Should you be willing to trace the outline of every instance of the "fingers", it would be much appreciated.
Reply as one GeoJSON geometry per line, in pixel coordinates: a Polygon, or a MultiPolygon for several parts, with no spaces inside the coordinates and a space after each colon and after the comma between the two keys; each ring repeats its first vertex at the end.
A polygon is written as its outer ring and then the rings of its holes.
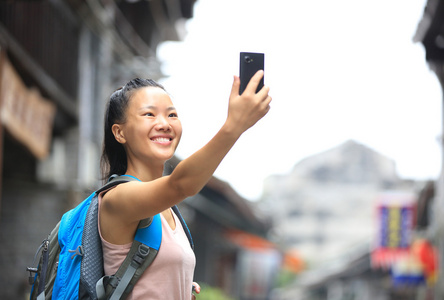
{"type": "Polygon", "coordinates": [[[257,93],[259,97],[265,100],[267,100],[265,99],[270,96],[269,95],[270,88],[268,86],[265,86],[257,93]]]}
{"type": "Polygon", "coordinates": [[[239,95],[240,82],[240,78],[238,76],[234,76],[234,78],[231,92],[230,97],[231,98],[239,95]]]}
{"type": "Polygon", "coordinates": [[[195,282],[191,283],[193,284],[193,291],[197,293],[198,294],[200,293],[201,289],[199,284],[195,282]]]}
{"type": "Polygon", "coordinates": [[[263,100],[263,105],[267,107],[269,108],[267,109],[269,109],[271,101],[272,101],[272,97],[271,96],[267,94],[266,98],[263,100]]]}
{"type": "Polygon", "coordinates": [[[255,124],[259,120],[268,113],[270,106],[271,98],[268,94],[270,87],[265,86],[256,94],[257,86],[264,74],[262,70],[259,70],[252,78],[245,91],[240,96],[239,94],[240,78],[234,75],[234,80],[229,101],[228,114],[226,123],[230,130],[235,126],[236,131],[243,132],[255,124]]]}
{"type": "Polygon", "coordinates": [[[270,89],[268,86],[264,86],[255,96],[259,99],[262,109],[264,109],[266,115],[268,112],[270,108],[270,104],[272,100],[272,98],[269,94],[270,89]]]}
{"type": "Polygon", "coordinates": [[[264,71],[262,70],[260,70],[255,73],[255,74],[250,80],[246,88],[246,90],[252,91],[255,93],[260,82],[264,75],[264,71]]]}
{"type": "MultiPolygon", "coordinates": [[[[260,82],[264,75],[264,71],[260,70],[255,73],[255,74],[250,80],[245,90],[253,91],[254,94],[260,82]]],[[[239,95],[240,79],[238,76],[234,76],[234,79],[231,92],[231,97],[239,95]]],[[[264,89],[262,87],[261,91],[264,89]]],[[[268,94],[268,89],[267,92],[268,94]]]]}
{"type": "MultiPolygon", "coordinates": [[[[266,114],[270,108],[270,102],[273,100],[269,94],[270,88],[267,86],[263,86],[256,94],[257,87],[260,81],[264,75],[264,71],[259,69],[251,79],[244,92],[242,96],[246,96],[248,97],[253,96],[261,102],[261,107],[264,109],[266,114]]],[[[240,84],[240,79],[235,76],[235,80],[237,80],[237,82],[233,83],[233,87],[232,94],[235,93],[239,96],[238,91],[238,87],[240,84]],[[236,87],[235,84],[236,83],[236,87]]]]}

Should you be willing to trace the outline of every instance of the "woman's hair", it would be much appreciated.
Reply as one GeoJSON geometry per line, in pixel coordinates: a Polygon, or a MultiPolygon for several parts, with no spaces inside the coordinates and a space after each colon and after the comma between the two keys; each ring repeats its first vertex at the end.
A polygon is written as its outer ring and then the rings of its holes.
{"type": "Polygon", "coordinates": [[[127,157],[123,145],[116,140],[112,131],[112,126],[115,124],[122,124],[126,122],[126,113],[130,99],[135,91],[144,87],[156,87],[165,90],[164,87],[153,80],[149,79],[145,79],[135,78],[127,83],[122,87],[112,93],[107,104],[104,121],[104,134],[103,147],[101,159],[101,171],[103,180],[107,180],[111,175],[116,174],[121,175],[125,173],[127,169],[127,157]]]}

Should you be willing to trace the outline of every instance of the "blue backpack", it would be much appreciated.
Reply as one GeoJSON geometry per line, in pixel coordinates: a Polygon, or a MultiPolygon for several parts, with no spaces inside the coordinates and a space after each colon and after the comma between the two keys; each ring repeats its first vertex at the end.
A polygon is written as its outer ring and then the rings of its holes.
{"type": "MultiPolygon", "coordinates": [[[[101,240],[98,231],[98,197],[99,193],[119,184],[139,179],[128,175],[117,176],[113,175],[106,185],[94,192],[77,206],[63,215],[60,221],[55,227],[39,248],[34,259],[34,265],[36,258],[41,251],[38,267],[28,267],[27,269],[30,273],[29,280],[32,287],[30,298],[39,300],[52,299],[92,299],[96,300],[109,299],[125,299],[132,290],[137,281],[145,270],[152,262],[156,256],[160,247],[162,236],[161,220],[159,214],[141,221],[136,232],[135,239],[127,256],[115,274],[111,276],[104,276],[101,240]]],[[[190,232],[177,207],[173,206],[172,208],[182,225],[192,248],[194,247],[190,232]]]]}

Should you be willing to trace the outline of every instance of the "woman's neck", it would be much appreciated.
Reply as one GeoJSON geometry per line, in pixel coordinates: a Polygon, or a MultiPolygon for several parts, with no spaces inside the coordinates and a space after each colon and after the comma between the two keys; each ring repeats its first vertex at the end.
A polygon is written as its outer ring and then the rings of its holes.
{"type": "Polygon", "coordinates": [[[142,165],[140,164],[136,166],[129,164],[126,173],[124,174],[133,176],[144,182],[146,182],[154,180],[159,178],[163,176],[163,172],[164,168],[163,164],[155,167],[156,166],[148,165],[142,165]]]}

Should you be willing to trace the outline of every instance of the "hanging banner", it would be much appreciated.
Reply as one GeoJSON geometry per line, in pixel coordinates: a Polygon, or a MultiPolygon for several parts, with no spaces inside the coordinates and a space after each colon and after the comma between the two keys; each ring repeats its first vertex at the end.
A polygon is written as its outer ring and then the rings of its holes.
{"type": "Polygon", "coordinates": [[[16,139],[29,149],[34,156],[39,159],[45,158],[49,152],[52,134],[53,122],[56,110],[55,104],[42,97],[37,89],[28,89],[19,76],[12,65],[5,56],[1,63],[0,102],[0,120],[9,133],[16,139]]]}
{"type": "Polygon", "coordinates": [[[391,267],[397,260],[402,259],[409,255],[410,247],[412,240],[412,234],[415,223],[416,196],[414,194],[401,192],[388,192],[381,195],[378,201],[376,212],[376,235],[374,248],[372,249],[371,258],[372,266],[376,268],[381,267],[386,269],[391,267]]]}
{"type": "Polygon", "coordinates": [[[439,262],[438,249],[429,241],[422,238],[418,238],[412,242],[410,249],[410,255],[405,258],[397,260],[392,267],[391,274],[393,285],[399,287],[424,285],[433,286],[438,278],[439,262]]]}

